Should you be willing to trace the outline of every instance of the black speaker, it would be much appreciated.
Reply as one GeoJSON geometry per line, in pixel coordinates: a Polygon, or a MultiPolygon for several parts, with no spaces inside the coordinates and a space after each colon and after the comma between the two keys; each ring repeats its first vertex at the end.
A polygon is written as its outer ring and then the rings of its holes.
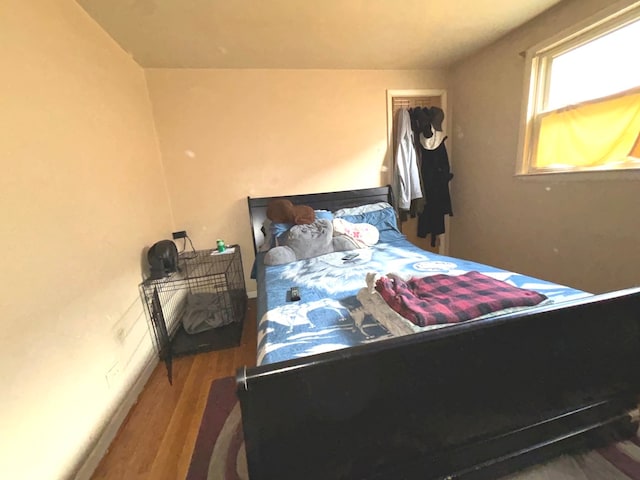
{"type": "Polygon", "coordinates": [[[170,240],[162,240],[152,245],[147,254],[147,258],[150,266],[150,279],[159,279],[165,277],[174,272],[179,271],[178,262],[178,253],[177,248],[174,242],[170,240]]]}

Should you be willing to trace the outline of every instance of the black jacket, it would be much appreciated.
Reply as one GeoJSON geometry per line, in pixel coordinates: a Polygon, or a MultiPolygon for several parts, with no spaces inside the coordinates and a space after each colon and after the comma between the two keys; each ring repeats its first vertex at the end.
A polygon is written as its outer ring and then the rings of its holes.
{"type": "Polygon", "coordinates": [[[421,146],[421,173],[424,190],[425,206],[418,220],[418,237],[424,238],[431,233],[431,246],[435,248],[437,235],[445,233],[444,215],[453,215],[451,200],[449,190],[449,181],[453,178],[445,145],[446,136],[440,145],[435,150],[427,150],[421,146]]]}

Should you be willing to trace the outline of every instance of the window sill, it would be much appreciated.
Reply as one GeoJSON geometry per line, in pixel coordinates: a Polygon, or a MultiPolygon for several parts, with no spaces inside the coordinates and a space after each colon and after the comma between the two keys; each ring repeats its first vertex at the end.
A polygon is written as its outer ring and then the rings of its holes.
{"type": "Polygon", "coordinates": [[[627,168],[625,169],[611,169],[563,171],[545,171],[522,173],[516,173],[514,177],[521,180],[533,180],[548,181],[550,180],[565,181],[635,181],[640,180],[640,168],[627,168]]]}

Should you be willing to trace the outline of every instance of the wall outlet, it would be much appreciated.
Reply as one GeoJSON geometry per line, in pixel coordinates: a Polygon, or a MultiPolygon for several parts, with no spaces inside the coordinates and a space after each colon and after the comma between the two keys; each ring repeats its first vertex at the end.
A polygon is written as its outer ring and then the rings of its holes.
{"type": "Polygon", "coordinates": [[[187,237],[187,232],[185,231],[178,231],[172,233],[173,237],[173,240],[187,237]]]}

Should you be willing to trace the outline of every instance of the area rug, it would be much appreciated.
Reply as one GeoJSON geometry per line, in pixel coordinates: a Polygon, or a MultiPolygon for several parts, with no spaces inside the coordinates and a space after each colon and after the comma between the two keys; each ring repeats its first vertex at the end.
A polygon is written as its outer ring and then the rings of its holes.
{"type": "MultiPolygon", "coordinates": [[[[213,381],[208,397],[186,480],[249,480],[243,434],[240,407],[235,391],[235,380],[232,376],[213,381]]],[[[637,437],[580,455],[566,455],[549,462],[545,465],[532,467],[524,471],[507,476],[503,480],[548,480],[560,478],[574,479],[587,478],[606,480],[640,480],[640,430],[637,437]]]]}
{"type": "Polygon", "coordinates": [[[186,480],[248,480],[248,476],[241,418],[240,406],[235,391],[235,380],[232,376],[214,381],[211,386],[208,397],[186,480]]]}

